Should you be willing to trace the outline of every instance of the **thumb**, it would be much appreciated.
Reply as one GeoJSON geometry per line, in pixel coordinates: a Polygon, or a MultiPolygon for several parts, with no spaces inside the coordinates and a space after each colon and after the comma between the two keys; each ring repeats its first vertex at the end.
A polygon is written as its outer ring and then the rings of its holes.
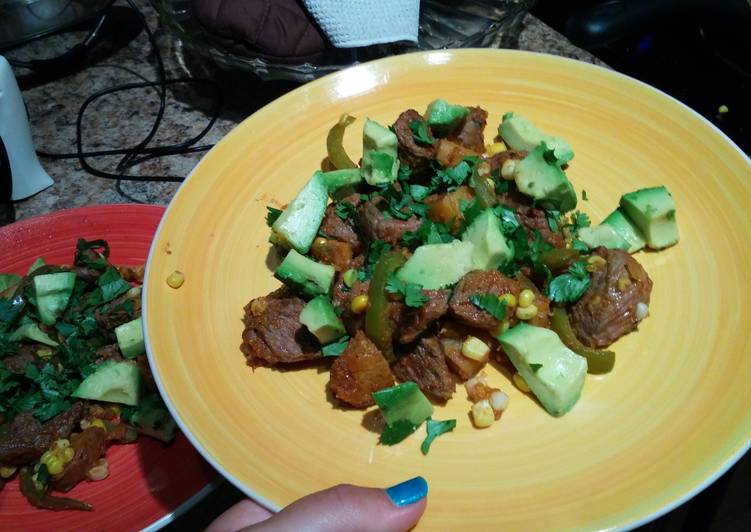
{"type": "Polygon", "coordinates": [[[372,530],[402,532],[408,530],[415,525],[425,510],[428,485],[424,478],[419,476],[387,489],[366,488],[343,484],[307,496],[294,502],[269,519],[246,529],[246,532],[260,532],[286,530],[305,530],[309,532],[366,531],[372,530]]]}

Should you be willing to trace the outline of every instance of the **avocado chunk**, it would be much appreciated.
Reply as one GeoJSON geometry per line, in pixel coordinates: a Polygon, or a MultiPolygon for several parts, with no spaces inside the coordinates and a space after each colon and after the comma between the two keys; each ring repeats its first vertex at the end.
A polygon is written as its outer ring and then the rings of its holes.
{"type": "Polygon", "coordinates": [[[387,424],[392,425],[400,421],[406,421],[417,427],[433,414],[433,407],[414,381],[408,381],[398,385],[380,390],[372,393],[373,398],[387,424]]]}
{"type": "Polygon", "coordinates": [[[544,142],[535,148],[522,160],[515,165],[515,181],[520,192],[533,198],[537,204],[547,209],[553,209],[565,212],[575,209],[577,202],[577,195],[571,183],[552,155],[551,151],[544,142]]]}
{"type": "Polygon", "coordinates": [[[463,106],[451,104],[443,99],[436,99],[428,105],[425,115],[426,121],[434,135],[440,137],[444,137],[453,131],[469,113],[469,109],[463,106]]]}
{"type": "Polygon", "coordinates": [[[141,433],[167,443],[173,440],[177,426],[174,420],[165,406],[158,394],[154,393],[141,398],[136,409],[123,409],[123,417],[127,423],[131,425],[141,433]]]}
{"type": "Polygon", "coordinates": [[[502,121],[498,129],[499,134],[508,147],[515,150],[531,151],[544,141],[549,149],[553,149],[556,162],[559,166],[565,164],[574,157],[574,153],[570,145],[564,140],[560,138],[545,134],[524,116],[512,113],[507,113],[503,115],[502,121]]]}
{"type": "Polygon", "coordinates": [[[138,403],[140,388],[140,370],[135,363],[128,361],[115,361],[109,360],[100,364],[93,373],[84,379],[72,395],[77,398],[125,404],[133,406],[138,403]]]}
{"type": "Polygon", "coordinates": [[[602,224],[596,227],[585,227],[580,229],[578,235],[580,240],[586,244],[591,250],[601,246],[606,248],[628,250],[630,244],[626,240],[609,225],[602,224]]]}
{"type": "Polygon", "coordinates": [[[15,274],[0,274],[0,294],[6,290],[10,288],[18,285],[22,280],[22,276],[15,274]]]}
{"type": "Polygon", "coordinates": [[[474,243],[456,240],[450,243],[430,244],[422,245],[415,249],[414,253],[397,273],[397,278],[405,282],[417,284],[425,289],[437,289],[454,284],[473,268],[474,243]]]}
{"type": "Polygon", "coordinates": [[[75,284],[76,276],[75,272],[59,272],[55,273],[34,276],[33,281],[37,307],[41,321],[47,325],[53,325],[57,319],[64,311],[67,306],[75,284]]]}
{"type": "Polygon", "coordinates": [[[321,172],[316,172],[279,216],[272,226],[272,242],[288,249],[294,249],[302,253],[307,253],[317,233],[324,216],[328,200],[328,190],[321,172]]]}
{"type": "Polygon", "coordinates": [[[325,296],[317,296],[308,302],[300,313],[300,321],[318,340],[323,345],[333,342],[346,334],[346,331],[342,322],[337,315],[333,306],[329,299],[325,296]]]}
{"type": "Polygon", "coordinates": [[[123,356],[127,358],[135,358],[145,353],[145,345],[142,327],[142,320],[140,317],[136,319],[120,325],[114,330],[119,348],[123,356]]]}
{"type": "Polygon", "coordinates": [[[474,269],[488,270],[495,269],[504,264],[513,256],[513,252],[509,246],[503,233],[500,220],[491,209],[486,209],[471,223],[462,236],[463,241],[472,243],[474,247],[472,258],[472,265],[474,269]]]}
{"type": "Polygon", "coordinates": [[[275,271],[275,277],[287,285],[308,297],[323,295],[329,296],[335,273],[334,266],[319,263],[291,249],[285,258],[275,271]]]}
{"type": "Polygon", "coordinates": [[[660,249],[671,246],[679,241],[679,234],[676,219],[676,207],[671,195],[665,186],[646,188],[625,194],[621,197],[620,206],[625,214],[642,233],[648,246],[654,249],[660,249]]]}
{"type": "Polygon", "coordinates": [[[23,339],[26,339],[53,347],[59,346],[59,343],[51,338],[44,332],[40,329],[39,325],[30,321],[29,322],[23,323],[9,336],[9,340],[13,342],[19,341],[23,339]]]}
{"type": "Polygon", "coordinates": [[[363,181],[359,168],[349,168],[320,173],[327,188],[329,196],[333,199],[337,199],[355,191],[355,187],[363,181]]]}
{"type": "Polygon", "coordinates": [[[397,151],[398,145],[398,139],[393,131],[372,120],[367,119],[363,128],[363,150],[362,165],[360,171],[362,176],[369,185],[381,185],[390,183],[396,180],[398,174],[399,162],[397,151]]]}
{"type": "Polygon", "coordinates": [[[624,239],[625,239],[629,245],[627,249],[628,253],[633,253],[642,249],[646,243],[641,232],[628,217],[624,214],[622,209],[617,208],[602,221],[601,225],[610,227],[624,239]]]}
{"type": "Polygon", "coordinates": [[[585,358],[575,353],[563,344],[556,333],[549,329],[529,325],[522,322],[500,335],[498,339],[514,366],[545,409],[552,415],[557,417],[563,415],[573,407],[580,397],[587,371],[587,363],[585,358]]]}

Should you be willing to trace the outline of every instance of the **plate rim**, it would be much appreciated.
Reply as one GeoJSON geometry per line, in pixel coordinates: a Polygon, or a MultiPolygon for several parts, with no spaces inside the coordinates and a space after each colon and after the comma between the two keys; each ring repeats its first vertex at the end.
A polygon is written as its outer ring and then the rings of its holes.
{"type": "MultiPolygon", "coordinates": [[[[206,158],[225,138],[236,134],[242,124],[273,105],[279,105],[312,85],[325,84],[337,76],[346,76],[359,69],[367,70],[385,63],[409,61],[409,58],[448,54],[452,57],[480,54],[489,56],[508,55],[526,55],[562,63],[574,63],[586,69],[591,69],[627,83],[634,83],[679,106],[706,125],[726,143],[736,151],[751,170],[751,158],[727,135],[714,124],[691,107],[656,87],[630,76],[606,67],[569,57],[526,50],[483,48],[464,48],[414,52],[397,55],[362,63],[331,73],[302,85],[264,105],[238,123],[203,156],[182,183],[170,201],[157,228],[147,260],[143,288],[143,297],[147,299],[152,258],[156,253],[156,244],[165,222],[186,185],[200,168],[206,158]]],[[[143,325],[147,356],[158,388],[167,406],[183,433],[206,460],[225,478],[246,495],[272,512],[279,512],[282,508],[240,481],[228,471],[224,469],[187,428],[164,388],[162,377],[158,371],[153,371],[156,366],[150,340],[148,324],[148,305],[143,305],[143,325]]],[[[701,493],[734,465],[751,449],[751,431],[744,444],[722,462],[720,466],[690,490],[647,515],[638,516],[615,527],[616,530],[630,530],[656,520],[701,493]]]]}
{"type": "MultiPolygon", "coordinates": [[[[132,210],[130,209],[159,211],[163,212],[157,229],[161,224],[167,209],[164,205],[154,204],[145,204],[129,202],[107,204],[89,204],[76,207],[61,209],[22,218],[4,226],[0,227],[0,233],[12,228],[17,228],[37,224],[41,222],[48,222],[62,217],[87,215],[90,211],[109,210],[132,210]]],[[[143,525],[142,531],[146,532],[157,531],[163,528],[184,514],[204,499],[222,483],[221,475],[208,482],[192,495],[170,511],[166,511],[163,515],[151,522],[143,525]]],[[[205,459],[203,454],[195,448],[191,438],[183,431],[184,435],[201,457],[205,459]]],[[[154,238],[158,235],[155,229],[154,238]]],[[[217,471],[216,467],[212,464],[213,469],[217,471]]],[[[149,253],[152,248],[149,244],[149,253]]]]}

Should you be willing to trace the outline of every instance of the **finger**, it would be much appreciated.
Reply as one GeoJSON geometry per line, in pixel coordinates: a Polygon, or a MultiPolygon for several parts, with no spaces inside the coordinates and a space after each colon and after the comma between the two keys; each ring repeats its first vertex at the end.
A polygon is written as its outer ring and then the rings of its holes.
{"type": "Polygon", "coordinates": [[[256,524],[269,518],[273,514],[250,499],[244,499],[231,507],[217,518],[207,529],[206,532],[234,532],[246,527],[256,524]]]}
{"type": "Polygon", "coordinates": [[[416,477],[405,482],[384,490],[375,488],[366,488],[347,485],[342,485],[309,495],[293,503],[269,519],[250,528],[248,532],[260,532],[284,530],[305,530],[309,532],[368,531],[372,530],[401,532],[408,530],[416,524],[426,509],[427,482],[421,477],[416,477]]]}

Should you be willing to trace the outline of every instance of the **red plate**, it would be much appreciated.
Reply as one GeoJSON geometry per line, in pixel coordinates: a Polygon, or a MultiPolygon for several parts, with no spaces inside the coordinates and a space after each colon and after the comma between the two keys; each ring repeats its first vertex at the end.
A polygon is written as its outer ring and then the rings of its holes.
{"type": "MultiPolygon", "coordinates": [[[[135,530],[162,526],[211,491],[217,475],[193,448],[181,433],[168,448],[147,437],[133,445],[113,445],[107,452],[111,476],[100,482],[83,482],[69,492],[68,496],[89,502],[95,507],[93,512],[56,512],[37,509],[31,506],[19,492],[17,480],[7,484],[0,494],[0,530],[135,530]]],[[[31,263],[40,255],[49,263],[71,263],[77,238],[106,239],[110,245],[112,263],[136,266],[145,263],[153,236],[164,212],[163,207],[143,205],[108,205],[78,208],[29,219],[0,228],[0,272],[24,274],[31,263]]]]}

